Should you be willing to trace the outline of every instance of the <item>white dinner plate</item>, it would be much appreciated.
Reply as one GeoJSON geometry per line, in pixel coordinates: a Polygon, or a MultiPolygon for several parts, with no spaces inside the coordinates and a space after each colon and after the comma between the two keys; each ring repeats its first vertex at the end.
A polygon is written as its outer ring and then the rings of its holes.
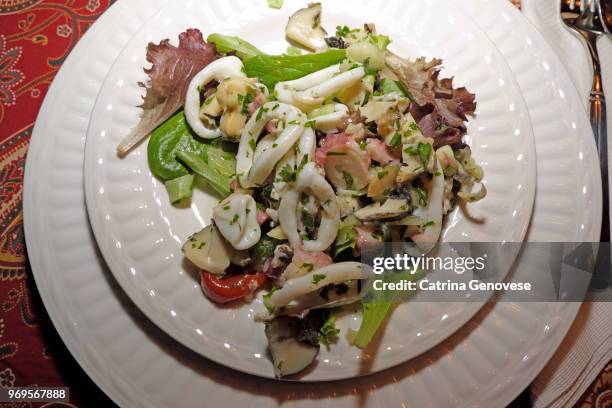
{"type": "MultiPolygon", "coordinates": [[[[158,0],[118,2],[92,27],[70,55],[52,85],[39,116],[30,146],[24,195],[24,221],[30,260],[39,291],[55,326],[75,358],[98,385],[122,407],[201,406],[207,401],[224,406],[278,406],[290,399],[302,406],[330,406],[339,407],[404,405],[411,406],[504,406],[520,392],[546,363],[567,331],[578,309],[576,304],[526,304],[499,303],[480,312],[470,324],[422,357],[393,369],[364,379],[313,385],[280,384],[235,373],[212,363],[183,348],[146,320],[118,287],[99,257],[89,229],[83,202],[82,175],[84,136],[97,92],[110,66],[127,40],[162,3],[158,0]]],[[[474,3],[493,25],[492,36],[509,38],[500,48],[513,68],[524,91],[536,131],[538,159],[539,184],[529,240],[597,240],[599,233],[600,190],[592,137],[578,97],[568,82],[567,73],[557,71],[558,60],[533,28],[507,5],[478,0],[474,3]],[[566,146],[573,140],[574,153],[557,155],[552,139],[566,146]],[[566,97],[562,102],[552,83],[562,81],[566,97]],[[562,206],[548,205],[564,194],[573,198],[562,206]],[[552,123],[559,117],[568,118],[561,133],[552,123]],[[556,68],[554,80],[542,68],[543,63],[556,68]],[[562,192],[560,178],[567,185],[562,192]],[[524,45],[514,46],[512,38],[524,45]],[[593,212],[583,211],[589,205],[593,212]]],[[[517,271],[525,271],[531,260],[522,257],[517,271]]]]}
{"type": "MultiPolygon", "coordinates": [[[[175,39],[188,27],[202,28],[206,36],[213,32],[239,35],[269,53],[283,53],[288,45],[284,39],[284,29],[289,15],[307,2],[289,4],[280,11],[271,9],[263,2],[214,0],[206,2],[194,2],[192,7],[177,2],[145,24],[120,53],[103,84],[93,110],[87,138],[85,158],[85,186],[89,218],[100,249],[112,272],[128,295],[151,320],[180,342],[214,361],[251,374],[273,377],[273,367],[265,357],[267,345],[262,324],[252,320],[256,310],[264,310],[260,294],[252,303],[230,307],[219,307],[203,296],[196,273],[190,270],[181,253],[181,244],[193,233],[209,223],[216,198],[200,191],[193,197],[191,209],[177,209],[170,204],[165,187],[149,171],[145,143],[125,158],[117,157],[116,146],[139,120],[142,89],[137,84],[147,79],[143,71],[146,43],[167,38],[175,39]],[[232,25],[226,24],[232,15],[232,25]]],[[[444,76],[454,76],[457,86],[465,86],[477,95],[477,117],[469,122],[468,132],[474,158],[484,167],[487,198],[469,207],[471,220],[458,209],[448,216],[443,241],[522,242],[530,219],[536,183],[535,152],[531,123],[520,89],[507,65],[483,32],[476,28],[468,17],[458,14],[438,2],[404,5],[401,9],[382,1],[335,1],[323,1],[323,26],[330,30],[340,25],[358,27],[367,22],[375,22],[380,32],[392,37],[392,51],[414,58],[420,55],[443,58],[445,66],[444,76]],[[441,20],[449,23],[434,30],[426,29],[441,20]],[[381,10],[373,20],[370,15],[373,8],[381,10]]],[[[403,304],[395,311],[380,342],[375,349],[362,350],[349,345],[344,335],[331,348],[321,348],[317,366],[300,377],[303,381],[347,378],[384,369],[408,360],[434,346],[468,321],[482,304],[453,302],[423,303],[413,301],[403,304]]],[[[349,328],[358,329],[359,313],[341,318],[338,322],[343,334],[349,328]]]]}

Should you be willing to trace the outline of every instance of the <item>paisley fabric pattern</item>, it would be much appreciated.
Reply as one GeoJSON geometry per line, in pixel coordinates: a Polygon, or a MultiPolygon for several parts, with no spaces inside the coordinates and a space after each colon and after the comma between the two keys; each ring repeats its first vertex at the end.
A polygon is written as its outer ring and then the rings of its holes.
{"type": "MultiPolygon", "coordinates": [[[[54,329],[41,303],[28,266],[22,224],[23,220],[21,204],[25,157],[35,118],[51,82],[72,48],[87,29],[110,5],[114,0],[0,0],[0,387],[36,385],[70,387],[71,404],[60,404],[55,406],[113,406],[111,402],[91,382],[72,358],[54,329]]],[[[581,399],[580,407],[612,408],[612,364],[610,364],[581,399]]],[[[44,404],[15,404],[20,407],[41,406],[44,404]]]]}

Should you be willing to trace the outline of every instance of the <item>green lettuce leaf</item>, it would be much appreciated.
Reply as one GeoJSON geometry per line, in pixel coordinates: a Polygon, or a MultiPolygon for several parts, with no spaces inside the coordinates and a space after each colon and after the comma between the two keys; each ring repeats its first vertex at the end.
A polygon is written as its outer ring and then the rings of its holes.
{"type": "Polygon", "coordinates": [[[272,91],[276,83],[286,81],[297,79],[330,66],[341,63],[345,59],[346,55],[345,50],[337,49],[332,49],[325,52],[315,54],[293,55],[279,55],[275,56],[265,55],[260,55],[248,58],[244,61],[245,71],[248,77],[256,77],[272,91]]]}

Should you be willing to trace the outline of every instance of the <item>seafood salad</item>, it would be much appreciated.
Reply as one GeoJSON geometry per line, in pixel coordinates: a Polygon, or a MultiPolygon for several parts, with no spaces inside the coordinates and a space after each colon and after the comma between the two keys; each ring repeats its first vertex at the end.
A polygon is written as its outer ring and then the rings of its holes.
{"type": "Polygon", "coordinates": [[[405,59],[387,49],[392,39],[379,33],[372,23],[356,29],[341,25],[330,35],[321,25],[322,6],[315,2],[291,15],[285,33],[291,44],[283,55],[268,55],[242,38],[215,33],[204,39],[199,29],[189,29],[180,35],[178,47],[165,40],[147,46],[148,74],[141,121],[118,147],[118,155],[124,155],[149,135],[147,150],[150,171],[163,182],[174,206],[189,206],[194,188],[203,188],[219,197],[209,225],[189,237],[183,245],[184,256],[200,270],[202,293],[214,303],[251,302],[258,294],[264,306],[255,318],[263,323],[276,376],[281,377],[298,373],[313,363],[321,346],[331,347],[340,336],[347,336],[351,344],[363,348],[371,342],[390,308],[366,305],[364,300],[373,276],[372,268],[360,261],[361,251],[368,245],[386,242],[410,242],[422,254],[431,251],[439,240],[445,216],[459,203],[484,199],[483,171],[472,158],[470,147],[463,142],[468,116],[475,116],[476,97],[465,88],[454,88],[452,78],[440,78],[441,59],[405,59]],[[341,334],[335,324],[338,309],[350,305],[357,307],[364,302],[362,326],[341,334]]]}

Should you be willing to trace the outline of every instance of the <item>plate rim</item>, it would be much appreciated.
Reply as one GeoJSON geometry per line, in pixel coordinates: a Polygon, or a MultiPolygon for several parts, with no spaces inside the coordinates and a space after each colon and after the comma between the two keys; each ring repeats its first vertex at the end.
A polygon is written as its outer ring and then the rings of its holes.
{"type": "MultiPolygon", "coordinates": [[[[33,250],[38,246],[31,238],[36,224],[34,220],[35,209],[24,205],[24,227],[26,231],[26,242],[31,253],[38,254],[31,257],[32,270],[44,303],[58,332],[75,358],[84,369],[96,382],[108,394],[117,402],[126,402],[114,388],[114,387],[104,380],[104,375],[98,375],[95,367],[89,365],[87,355],[82,353],[82,344],[71,343],[71,336],[63,324],[65,317],[60,311],[51,307],[52,301],[46,285],[39,285],[46,280],[42,270],[43,261],[39,262],[38,252],[33,250]]],[[[34,201],[30,198],[34,195],[35,185],[30,181],[33,177],[26,177],[24,185],[24,204],[34,201]]],[[[30,146],[36,148],[31,150],[35,152],[41,150],[38,146],[42,144],[42,136],[35,137],[41,132],[35,128],[30,146]]],[[[86,35],[79,43],[84,48],[85,39],[90,40],[94,31],[93,26],[86,35]]],[[[69,60],[65,63],[57,77],[61,77],[63,71],[65,72],[71,61],[69,55],[69,60]]],[[[55,95],[55,91],[59,86],[54,82],[47,95],[55,95]]],[[[32,173],[31,165],[26,164],[26,176],[32,173]]],[[[103,15],[94,26],[101,27],[103,15]]],[[[558,344],[548,353],[551,357],[558,344]]],[[[45,102],[49,105],[50,96],[45,102]]],[[[44,117],[42,108],[40,118],[44,117]]],[[[124,4],[128,1],[120,2],[116,4],[124,4]]],[[[76,54],[77,47],[72,54],[76,54]]],[[[570,319],[568,325],[572,324],[570,319]]],[[[105,15],[110,15],[109,11],[105,15]]],[[[576,313],[579,305],[575,309],[576,313]]],[[[563,339],[562,335],[559,342],[563,339]]],[[[540,368],[544,366],[545,361],[540,368]]]]}

